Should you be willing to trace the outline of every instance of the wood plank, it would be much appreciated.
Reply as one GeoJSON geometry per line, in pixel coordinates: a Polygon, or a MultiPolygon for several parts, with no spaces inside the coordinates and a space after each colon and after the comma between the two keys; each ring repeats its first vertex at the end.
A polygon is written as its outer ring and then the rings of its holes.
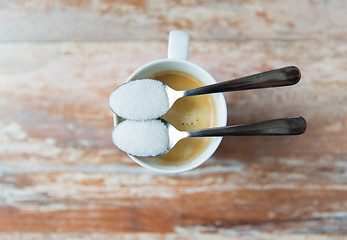
{"type": "Polygon", "coordinates": [[[41,0],[16,0],[12,1],[0,0],[0,41],[47,40],[166,40],[169,31],[173,29],[183,29],[189,31],[194,40],[285,39],[330,38],[347,39],[347,22],[345,16],[347,5],[347,0],[303,0],[295,3],[291,0],[250,0],[246,1],[236,0],[207,1],[203,0],[183,1],[135,0],[128,1],[120,0],[53,0],[49,1],[41,0]]]}
{"type": "Polygon", "coordinates": [[[85,234],[81,233],[73,233],[69,234],[63,233],[38,233],[22,234],[18,233],[8,234],[0,234],[1,240],[11,240],[15,239],[30,240],[48,240],[46,239],[58,240],[62,239],[67,240],[101,240],[116,239],[139,240],[208,240],[212,239],[221,240],[246,240],[250,239],[259,240],[275,240],[279,239],[288,240],[342,240],[346,239],[346,237],[335,235],[323,235],[313,234],[309,236],[304,234],[297,234],[289,236],[277,235],[264,234],[260,234],[254,237],[254,234],[248,235],[236,235],[232,236],[224,234],[204,233],[196,233],[189,232],[182,234],[178,234],[140,233],[108,233],[104,234],[100,233],[85,234]]]}
{"type": "Polygon", "coordinates": [[[247,238],[250,234],[257,239],[310,239],[342,239],[347,230],[347,148],[347,80],[347,43],[339,40],[263,41],[212,42],[191,42],[191,60],[207,69],[219,81],[289,65],[298,65],[304,74],[301,83],[294,87],[249,91],[226,94],[230,124],[262,120],[293,115],[303,115],[308,121],[309,126],[305,135],[294,137],[245,137],[225,138],[215,155],[201,167],[185,173],[171,175],[159,174],[142,169],[111,144],[112,117],[107,103],[109,94],[135,69],[148,61],[165,57],[167,43],[159,41],[147,42],[94,42],[0,43],[0,50],[0,117],[0,232],[3,239],[22,237],[26,239],[59,238],[84,239],[95,233],[95,239],[124,235],[130,239],[186,239],[195,234],[198,239],[232,239],[237,235],[247,238]]]}

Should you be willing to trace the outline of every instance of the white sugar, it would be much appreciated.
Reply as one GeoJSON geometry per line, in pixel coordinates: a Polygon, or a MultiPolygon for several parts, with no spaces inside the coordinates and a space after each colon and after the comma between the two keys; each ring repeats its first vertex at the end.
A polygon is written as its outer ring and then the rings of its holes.
{"type": "Polygon", "coordinates": [[[135,120],[141,120],[154,119],[158,118],[166,113],[169,109],[169,102],[168,97],[166,93],[165,88],[163,83],[157,80],[149,79],[142,79],[138,80],[130,81],[124,84],[119,87],[111,94],[110,99],[110,106],[113,112],[115,112],[117,115],[126,119],[135,120]]]}
{"type": "Polygon", "coordinates": [[[169,145],[168,128],[159,120],[138,121],[126,120],[117,125],[114,129],[112,134],[112,138],[115,145],[121,150],[131,155],[140,157],[155,156],[165,153],[169,145]]]}

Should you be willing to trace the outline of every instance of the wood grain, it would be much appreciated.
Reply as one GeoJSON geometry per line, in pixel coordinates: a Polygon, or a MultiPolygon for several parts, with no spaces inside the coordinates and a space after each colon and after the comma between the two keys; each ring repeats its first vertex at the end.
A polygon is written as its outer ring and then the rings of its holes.
{"type": "Polygon", "coordinates": [[[347,40],[345,15],[347,1],[289,1],[153,1],[21,1],[0,1],[0,103],[0,239],[180,239],[316,239],[347,239],[347,40]],[[302,70],[302,80],[298,85],[284,88],[244,91],[225,94],[228,106],[228,124],[235,124],[296,115],[303,115],[309,122],[305,135],[288,137],[234,137],[224,138],[218,150],[206,163],[194,170],[179,174],[159,174],[142,168],[113,146],[110,137],[113,125],[111,112],[108,105],[108,95],[138,67],[152,60],[166,57],[168,31],[174,28],[182,28],[191,32],[190,60],[205,68],[218,82],[289,65],[296,65],[302,70]]]}
{"type": "Polygon", "coordinates": [[[188,30],[194,40],[257,39],[287,39],[328,38],[345,38],[347,33],[347,23],[346,18],[347,0],[302,0],[294,3],[290,0],[264,0],[260,1],[252,0],[227,0],[211,1],[203,0],[181,1],[139,0],[37,0],[0,0],[0,6],[2,10],[0,16],[0,40],[90,40],[166,40],[169,31],[176,28],[188,30]]]}

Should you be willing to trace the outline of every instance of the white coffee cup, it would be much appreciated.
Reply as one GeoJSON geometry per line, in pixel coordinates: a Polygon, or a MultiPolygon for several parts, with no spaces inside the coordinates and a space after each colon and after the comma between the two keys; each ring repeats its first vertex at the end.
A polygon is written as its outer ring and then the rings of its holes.
{"type": "MultiPolygon", "coordinates": [[[[184,72],[189,74],[200,80],[203,84],[207,85],[216,83],[215,79],[205,70],[199,66],[189,61],[188,60],[189,36],[187,32],[176,30],[170,32],[168,48],[168,58],[164,59],[156,60],[146,64],[139,68],[133,73],[129,77],[126,81],[129,81],[137,79],[142,79],[159,72],[172,70],[184,72]]],[[[194,168],[200,165],[211,157],[218,147],[223,137],[214,137],[205,149],[200,155],[189,161],[185,161],[178,165],[163,165],[145,158],[136,157],[129,155],[129,157],[142,166],[149,169],[165,173],[174,173],[186,171],[194,168]]],[[[227,108],[225,99],[222,93],[213,94],[213,99],[215,102],[217,117],[215,127],[219,127],[226,126],[227,120],[227,108]]],[[[122,119],[116,115],[114,115],[114,126],[116,126],[122,119]]]]}

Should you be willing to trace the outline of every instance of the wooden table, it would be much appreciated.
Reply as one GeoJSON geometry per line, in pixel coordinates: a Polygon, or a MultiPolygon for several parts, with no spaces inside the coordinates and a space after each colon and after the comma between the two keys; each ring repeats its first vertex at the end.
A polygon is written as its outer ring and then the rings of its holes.
{"type": "Polygon", "coordinates": [[[0,0],[0,239],[166,239],[170,240],[199,239],[347,239],[347,0],[265,0],[233,1],[85,0],[36,0],[0,0]],[[303,115],[308,121],[308,131],[303,136],[287,137],[226,137],[212,158],[194,170],[180,174],[159,174],[142,168],[113,146],[110,136],[113,127],[111,112],[108,105],[108,95],[138,67],[152,60],[166,57],[168,32],[173,29],[185,30],[191,33],[190,60],[204,67],[219,81],[230,79],[289,65],[297,65],[302,71],[302,81],[294,87],[238,92],[225,94],[228,103],[229,125],[296,115],[303,115]]]}

